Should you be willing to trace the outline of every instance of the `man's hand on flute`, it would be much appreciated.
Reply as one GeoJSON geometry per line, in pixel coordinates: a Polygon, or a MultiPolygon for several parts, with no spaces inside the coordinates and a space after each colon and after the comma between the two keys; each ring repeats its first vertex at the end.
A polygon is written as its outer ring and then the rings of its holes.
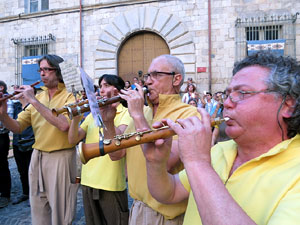
{"type": "Polygon", "coordinates": [[[14,96],[14,99],[18,99],[23,98],[28,102],[31,103],[36,100],[33,87],[32,87],[29,85],[24,85],[20,86],[20,88],[15,90],[16,92],[20,92],[14,96]]]}
{"type": "MultiPolygon", "coordinates": [[[[172,137],[165,139],[158,139],[153,142],[144,144],[142,147],[143,152],[147,162],[151,163],[160,164],[164,164],[166,165],[170,154],[172,143],[172,137]]],[[[157,129],[164,126],[165,125],[161,122],[157,122],[152,125],[154,127],[153,128],[157,129]]],[[[144,130],[137,130],[138,132],[142,131],[146,131],[144,130]]]]}
{"type": "Polygon", "coordinates": [[[140,85],[136,84],[136,86],[137,90],[121,90],[121,92],[120,96],[127,101],[128,106],[128,110],[130,114],[130,115],[133,119],[137,118],[144,117],[143,111],[144,105],[144,93],[142,88],[140,85]]]}
{"type": "Polygon", "coordinates": [[[209,114],[203,109],[198,109],[198,111],[201,115],[201,120],[197,117],[190,117],[186,119],[178,119],[176,123],[171,120],[167,119],[166,121],[168,125],[173,129],[178,136],[179,150],[180,159],[184,164],[195,161],[205,161],[210,163],[211,157],[210,159],[210,154],[212,133],[211,122],[209,114]]]}

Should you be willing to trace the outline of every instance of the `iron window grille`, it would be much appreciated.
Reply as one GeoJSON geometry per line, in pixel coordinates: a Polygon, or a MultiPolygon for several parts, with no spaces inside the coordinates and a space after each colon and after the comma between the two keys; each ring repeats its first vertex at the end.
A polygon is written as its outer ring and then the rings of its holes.
{"type": "Polygon", "coordinates": [[[37,56],[42,55],[49,54],[54,52],[54,48],[55,38],[52,34],[47,34],[49,35],[41,36],[37,36],[29,38],[21,38],[15,39],[13,38],[12,40],[15,45],[15,84],[20,85],[22,85],[22,58],[26,56],[37,56]]]}
{"type": "Polygon", "coordinates": [[[296,39],[295,22],[299,13],[288,15],[273,15],[261,17],[241,18],[237,18],[235,25],[236,29],[236,35],[235,48],[236,46],[235,60],[238,61],[242,59],[247,56],[247,41],[266,41],[285,40],[284,55],[296,56],[296,39]]]}

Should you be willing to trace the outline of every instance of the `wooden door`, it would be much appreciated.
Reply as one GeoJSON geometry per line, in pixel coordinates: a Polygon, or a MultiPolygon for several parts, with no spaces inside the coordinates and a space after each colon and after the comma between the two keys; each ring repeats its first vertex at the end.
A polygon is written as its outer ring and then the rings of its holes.
{"type": "Polygon", "coordinates": [[[118,58],[118,75],[125,81],[129,80],[132,84],[133,80],[133,77],[140,77],[147,72],[149,66],[153,58],[163,54],[170,54],[169,48],[164,40],[158,35],[154,33],[148,32],[141,32],[143,33],[138,33],[132,36],[128,39],[125,42],[120,48],[118,58]]]}

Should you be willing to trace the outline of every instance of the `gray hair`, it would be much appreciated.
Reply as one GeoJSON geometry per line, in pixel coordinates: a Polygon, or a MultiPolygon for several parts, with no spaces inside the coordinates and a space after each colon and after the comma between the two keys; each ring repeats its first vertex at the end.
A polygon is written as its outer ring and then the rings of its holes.
{"type": "Polygon", "coordinates": [[[287,125],[287,134],[289,138],[294,137],[297,133],[300,134],[300,65],[295,59],[288,56],[279,56],[269,51],[260,51],[253,55],[247,57],[243,60],[234,64],[233,75],[234,75],[243,68],[256,65],[266,68],[270,69],[269,77],[265,80],[268,89],[273,91],[277,93],[282,96],[284,101],[288,97],[289,97],[295,100],[294,111],[290,118],[284,118],[284,121],[287,125]]]}
{"type": "Polygon", "coordinates": [[[171,71],[171,72],[175,72],[177,74],[181,74],[182,76],[182,80],[180,84],[181,87],[184,81],[185,75],[185,71],[183,62],[178,58],[172,55],[166,54],[158,56],[154,59],[153,60],[153,61],[157,59],[161,58],[165,59],[168,64],[169,64],[171,71]]]}

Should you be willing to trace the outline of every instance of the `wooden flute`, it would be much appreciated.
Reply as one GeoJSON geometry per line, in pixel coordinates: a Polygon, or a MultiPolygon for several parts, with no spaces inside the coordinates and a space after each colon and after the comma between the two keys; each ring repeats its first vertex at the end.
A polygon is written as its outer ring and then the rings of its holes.
{"type": "MultiPolygon", "coordinates": [[[[168,138],[176,134],[169,126],[165,126],[158,129],[145,131],[141,132],[137,132],[120,135],[116,135],[113,139],[103,139],[103,150],[100,149],[99,143],[93,143],[87,144],[80,142],[78,146],[78,150],[82,164],[86,164],[90,159],[97,157],[102,156],[106,154],[130,147],[146,143],[152,142],[158,139],[163,139],[168,138]]],[[[229,118],[216,118],[211,121],[211,127],[218,125],[225,121],[229,121],[229,118]]]]}
{"type": "MultiPolygon", "coordinates": [[[[10,98],[11,98],[16,95],[20,93],[20,92],[15,91],[11,94],[5,95],[4,97],[0,98],[0,103],[10,98]]],[[[32,87],[33,87],[39,84],[41,81],[40,80],[30,85],[32,87]]]]}

